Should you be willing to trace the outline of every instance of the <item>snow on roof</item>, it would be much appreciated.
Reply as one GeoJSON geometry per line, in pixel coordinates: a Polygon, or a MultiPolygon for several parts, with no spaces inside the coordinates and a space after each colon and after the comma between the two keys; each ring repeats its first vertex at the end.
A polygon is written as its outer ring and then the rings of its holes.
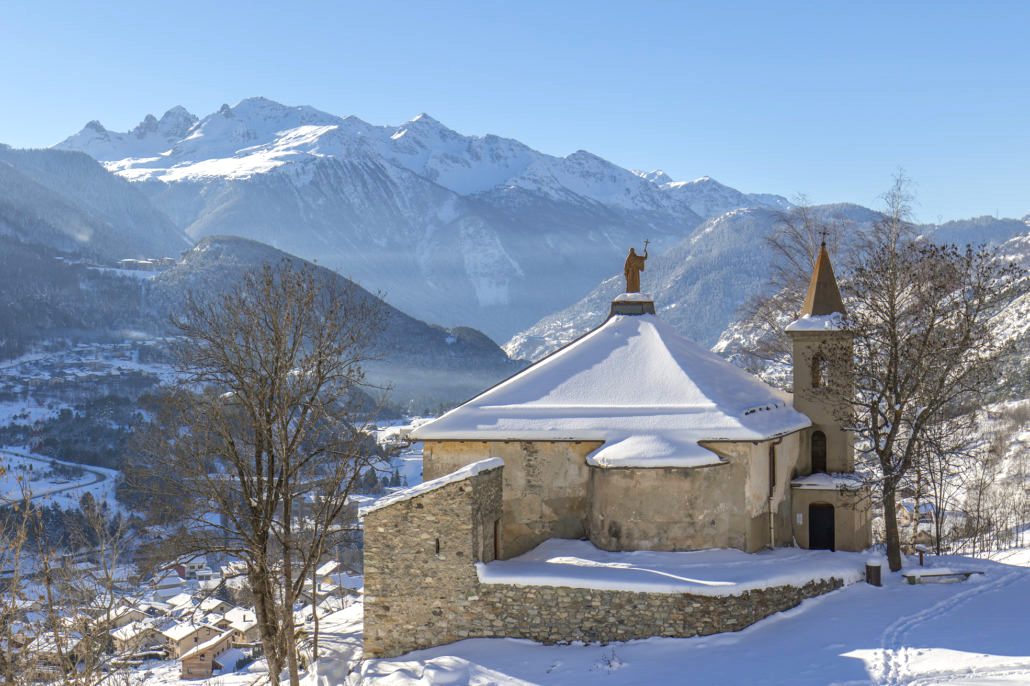
{"type": "Polygon", "coordinates": [[[239,619],[230,622],[229,626],[234,631],[244,634],[252,628],[257,625],[256,615],[250,614],[244,619],[239,619]]]}
{"type": "Polygon", "coordinates": [[[59,647],[64,651],[73,651],[83,639],[83,635],[77,631],[68,633],[64,633],[57,635],[52,631],[48,631],[39,635],[29,644],[28,651],[32,653],[56,653],[59,647]]]}
{"type": "Polygon", "coordinates": [[[234,607],[224,613],[225,619],[230,622],[245,621],[249,619],[254,619],[256,615],[254,609],[247,609],[239,607],[234,607]]]}
{"type": "Polygon", "coordinates": [[[199,608],[204,611],[216,611],[223,606],[230,604],[225,601],[214,597],[206,597],[199,603],[199,608]]]}
{"type": "Polygon", "coordinates": [[[400,490],[377,500],[374,504],[361,509],[361,516],[393,504],[419,496],[440,488],[445,485],[463,480],[485,471],[502,467],[504,463],[500,457],[492,457],[469,464],[441,477],[427,481],[412,487],[400,490]]]}
{"type": "Polygon", "coordinates": [[[561,539],[549,539],[527,553],[514,558],[475,565],[481,583],[581,588],[656,593],[681,593],[711,596],[739,595],[747,591],[783,585],[801,586],[811,581],[838,578],[848,583],[862,579],[866,554],[823,551],[803,551],[781,548],[752,554],[733,549],[712,549],[688,552],[658,552],[654,551],[612,552],[600,550],[588,541],[561,539]]]}
{"type": "Polygon", "coordinates": [[[329,575],[336,571],[339,566],[338,562],[334,560],[330,560],[325,563],[316,569],[315,574],[320,577],[329,575]]]}
{"type": "Polygon", "coordinates": [[[173,596],[166,601],[168,605],[174,608],[179,608],[188,604],[191,604],[193,600],[192,594],[188,593],[180,593],[173,596]]]}
{"type": "Polygon", "coordinates": [[[333,575],[332,577],[333,581],[338,587],[351,590],[363,588],[363,575],[350,574],[346,572],[342,572],[333,575]]]}
{"type": "Polygon", "coordinates": [[[186,660],[198,654],[206,651],[214,647],[219,643],[231,637],[233,633],[233,629],[227,629],[205,642],[198,645],[181,655],[180,660],[186,660]]]}
{"type": "Polygon", "coordinates": [[[844,322],[843,317],[840,313],[835,312],[827,315],[803,315],[785,327],[785,331],[790,332],[815,331],[837,331],[846,329],[844,322]]]}
{"type": "Polygon", "coordinates": [[[598,466],[695,466],[718,463],[712,453],[698,444],[702,441],[753,441],[773,438],[811,426],[808,418],[791,408],[789,397],[704,348],[684,338],[653,315],[614,315],[597,329],[441,417],[412,431],[413,439],[494,440],[601,440],[609,444],[592,458],[598,466]],[[616,448],[612,444],[634,437],[639,439],[616,448]],[[656,454],[633,452],[637,450],[657,450],[656,454]]]}
{"type": "Polygon", "coordinates": [[[706,450],[701,454],[697,454],[693,446],[685,446],[656,435],[637,435],[605,444],[587,456],[587,464],[600,467],[697,467],[723,464],[725,461],[715,454],[706,450]]]}
{"type": "Polygon", "coordinates": [[[637,293],[624,293],[620,294],[613,299],[613,302],[653,302],[653,297],[649,294],[635,292],[637,293]]]}
{"type": "Polygon", "coordinates": [[[237,648],[229,648],[215,657],[214,661],[222,668],[223,672],[230,672],[235,671],[236,665],[246,657],[246,654],[241,650],[237,648]]]}
{"type": "Polygon", "coordinates": [[[208,625],[187,622],[179,623],[177,622],[166,626],[160,630],[161,634],[177,642],[191,635],[195,632],[208,625]]]}
{"type": "Polygon", "coordinates": [[[791,483],[792,487],[811,490],[859,490],[863,485],[863,480],[854,473],[837,473],[833,474],[815,473],[793,479],[791,483]]]}
{"type": "Polygon", "coordinates": [[[154,621],[151,617],[143,620],[134,621],[110,632],[112,637],[117,640],[127,641],[140,635],[154,627],[154,621]]]}
{"type": "MultiPolygon", "coordinates": [[[[933,513],[935,508],[933,503],[929,502],[923,502],[919,504],[919,513],[933,513]]],[[[911,513],[915,510],[915,504],[914,500],[906,498],[901,501],[900,505],[907,511],[911,513]]]]}

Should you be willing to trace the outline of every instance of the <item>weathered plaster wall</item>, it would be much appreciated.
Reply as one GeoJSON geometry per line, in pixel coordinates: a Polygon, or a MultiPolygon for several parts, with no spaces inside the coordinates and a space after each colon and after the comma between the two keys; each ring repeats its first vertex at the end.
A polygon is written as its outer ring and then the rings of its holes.
{"type": "MultiPolygon", "coordinates": [[[[714,442],[706,445],[728,461],[725,465],[688,469],[606,469],[587,467],[585,457],[601,443],[582,441],[539,442],[499,441],[427,441],[424,447],[424,479],[436,478],[471,463],[494,455],[505,459],[500,554],[503,559],[524,553],[548,538],[589,538],[599,547],[609,550],[689,550],[712,547],[732,547],[753,552],[769,545],[769,442],[714,442]]],[[[773,500],[777,544],[789,544],[792,540],[787,486],[796,469],[801,435],[797,433],[781,438],[776,445],[776,475],[773,500]]]]}
{"type": "Polygon", "coordinates": [[[792,332],[793,348],[793,406],[812,419],[813,425],[804,437],[801,449],[802,461],[800,474],[811,473],[810,448],[810,431],[822,430],[827,438],[827,468],[829,472],[851,472],[854,468],[854,456],[853,435],[840,429],[840,417],[844,412],[839,399],[854,392],[854,384],[849,363],[852,341],[849,335],[818,332],[792,332]],[[822,354],[828,361],[828,377],[819,388],[812,388],[812,359],[817,354],[822,354]]]}
{"type": "Polygon", "coordinates": [[[479,460],[496,456],[504,459],[504,486],[501,545],[501,558],[508,558],[524,553],[550,538],[581,538],[586,536],[586,521],[588,517],[588,493],[589,471],[585,457],[602,444],[597,441],[553,441],[549,442],[491,441],[426,441],[424,445],[423,475],[426,480],[436,478],[479,460]]]}
{"type": "Polygon", "coordinates": [[[693,550],[712,547],[729,547],[747,549],[747,516],[744,505],[744,484],[747,466],[746,457],[732,459],[728,464],[692,469],[611,469],[591,468],[589,538],[597,547],[607,550],[693,550]]]}
{"type": "Polygon", "coordinates": [[[792,497],[793,523],[793,532],[798,545],[803,548],[809,548],[809,505],[816,503],[826,503],[834,506],[834,527],[835,549],[841,551],[862,551],[872,545],[871,520],[871,505],[869,496],[865,491],[847,492],[794,488],[792,497]]]}

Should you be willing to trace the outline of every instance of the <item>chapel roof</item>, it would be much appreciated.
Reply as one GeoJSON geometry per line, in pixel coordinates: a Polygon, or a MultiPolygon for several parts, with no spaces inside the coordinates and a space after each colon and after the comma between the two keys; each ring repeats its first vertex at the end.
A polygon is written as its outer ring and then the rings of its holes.
{"type": "Polygon", "coordinates": [[[823,242],[816,258],[810,282],[801,312],[801,316],[815,316],[828,315],[836,313],[847,314],[845,309],[831,263],[825,242],[823,242]]]}
{"type": "Polygon", "coordinates": [[[809,427],[810,420],[792,408],[788,396],[684,337],[651,314],[615,315],[591,332],[444,415],[413,430],[412,437],[421,440],[600,440],[606,443],[587,459],[596,466],[700,466],[722,462],[715,454],[699,445],[701,441],[761,441],[809,427]]]}

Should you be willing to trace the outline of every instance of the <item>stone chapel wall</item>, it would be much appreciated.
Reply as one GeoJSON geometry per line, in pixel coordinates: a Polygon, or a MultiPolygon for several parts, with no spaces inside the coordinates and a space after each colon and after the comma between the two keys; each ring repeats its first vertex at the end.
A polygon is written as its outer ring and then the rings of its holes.
{"type": "Polygon", "coordinates": [[[744,506],[744,484],[747,466],[746,458],[740,458],[721,465],[698,468],[592,468],[589,531],[590,542],[601,549],[613,551],[638,550],[679,551],[718,547],[746,548],[746,514],[744,506]]]}
{"type": "Polygon", "coordinates": [[[365,537],[364,560],[364,643],[366,656],[396,655],[413,649],[452,642],[470,636],[470,628],[482,622],[483,609],[477,598],[478,580],[474,563],[493,560],[494,522],[500,519],[502,469],[497,467],[367,513],[364,518],[365,537]]]}
{"type": "Polygon", "coordinates": [[[684,637],[740,630],[765,617],[793,607],[803,600],[843,586],[839,578],[814,581],[799,587],[783,585],[728,597],[480,583],[474,563],[490,559],[491,525],[501,514],[502,468],[492,469],[366,513],[364,653],[367,658],[390,657],[471,637],[518,637],[549,643],[573,641],[606,642],[639,639],[655,636],[684,637]]]}
{"type": "Polygon", "coordinates": [[[586,524],[589,514],[589,471],[585,457],[603,443],[598,441],[426,441],[424,445],[423,476],[426,480],[437,478],[476,461],[495,456],[504,459],[503,479],[504,493],[500,558],[505,559],[524,553],[550,538],[581,538],[586,536],[586,524]]]}

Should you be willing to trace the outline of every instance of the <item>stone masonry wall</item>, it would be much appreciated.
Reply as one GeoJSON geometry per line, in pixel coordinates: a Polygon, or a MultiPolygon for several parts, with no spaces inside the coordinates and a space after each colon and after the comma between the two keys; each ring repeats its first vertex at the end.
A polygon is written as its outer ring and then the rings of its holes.
{"type": "Polygon", "coordinates": [[[467,626],[482,622],[483,612],[476,595],[479,584],[474,562],[493,559],[494,522],[500,519],[502,468],[496,468],[367,513],[365,519],[364,580],[364,636],[365,654],[370,657],[402,654],[413,649],[452,642],[470,636],[467,626]]]}
{"type": "Polygon", "coordinates": [[[556,643],[572,641],[597,642],[625,641],[656,636],[685,637],[740,630],[768,616],[797,606],[802,600],[824,594],[841,587],[844,583],[837,578],[807,583],[803,587],[777,586],[732,596],[710,596],[582,589],[578,588],[481,584],[480,597],[493,619],[472,628],[472,636],[525,638],[547,643],[556,643]]]}
{"type": "Polygon", "coordinates": [[[825,593],[843,585],[836,579],[813,582],[801,587],[781,586],[730,596],[708,596],[479,583],[474,562],[492,560],[494,522],[500,518],[502,471],[499,467],[368,513],[365,518],[365,657],[387,657],[468,638],[481,637],[519,637],[550,643],[571,641],[610,642],[658,636],[683,637],[739,630],[769,615],[794,607],[804,599],[825,593]]]}

